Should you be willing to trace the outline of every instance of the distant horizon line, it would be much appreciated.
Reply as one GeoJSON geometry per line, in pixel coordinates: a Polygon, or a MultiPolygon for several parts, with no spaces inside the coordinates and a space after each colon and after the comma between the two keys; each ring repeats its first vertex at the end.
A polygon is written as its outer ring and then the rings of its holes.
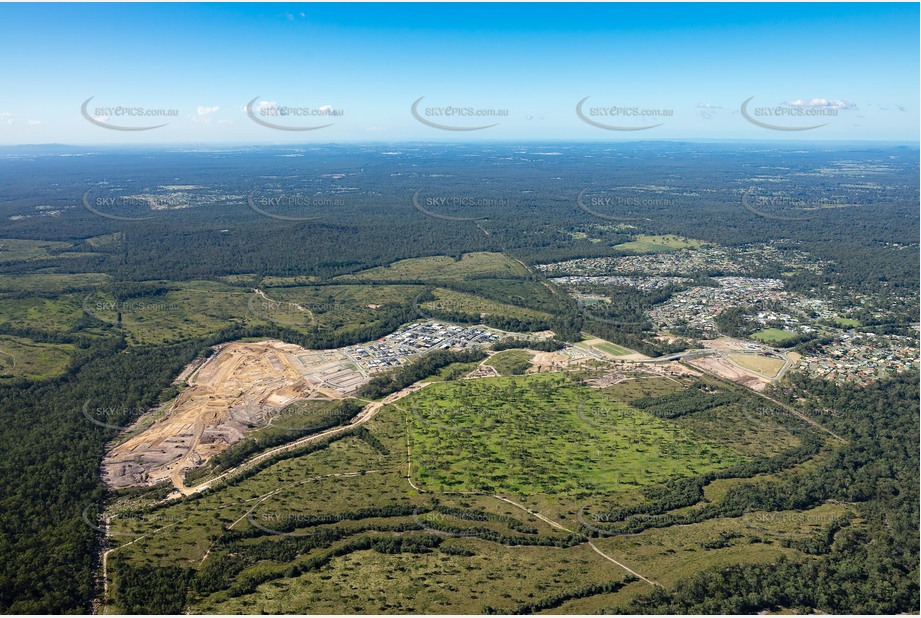
{"type": "Polygon", "coordinates": [[[0,149],[17,148],[128,148],[223,147],[227,148],[246,147],[268,147],[291,148],[353,145],[454,145],[471,146],[495,144],[532,144],[536,145],[567,144],[602,144],[606,145],[656,143],[762,143],[775,145],[862,144],[906,145],[921,148],[921,140],[855,139],[816,139],[808,140],[756,138],[663,138],[624,140],[578,139],[565,139],[555,138],[544,140],[536,138],[499,138],[492,140],[459,141],[439,140],[351,140],[316,142],[293,142],[289,143],[269,142],[156,142],[121,144],[108,142],[102,143],[72,143],[56,142],[0,144],[0,149]]]}

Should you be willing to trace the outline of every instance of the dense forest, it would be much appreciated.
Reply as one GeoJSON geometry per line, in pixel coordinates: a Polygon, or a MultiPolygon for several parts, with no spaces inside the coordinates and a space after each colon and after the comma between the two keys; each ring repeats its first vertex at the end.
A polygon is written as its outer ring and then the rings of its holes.
{"type": "MultiPolygon", "coordinates": [[[[770,488],[772,494],[788,499],[796,496],[800,506],[817,499],[832,499],[856,504],[866,524],[859,529],[847,528],[829,538],[816,560],[784,560],[768,565],[739,565],[706,571],[669,590],[661,590],[616,609],[615,613],[673,614],[748,613],[783,610],[830,613],[891,614],[916,611],[919,601],[919,410],[919,374],[915,371],[863,388],[833,385],[796,376],[784,390],[789,398],[808,392],[815,398],[814,414],[849,442],[835,454],[834,459],[787,487],[770,488]]],[[[752,497],[760,493],[756,487],[752,497]]]]}

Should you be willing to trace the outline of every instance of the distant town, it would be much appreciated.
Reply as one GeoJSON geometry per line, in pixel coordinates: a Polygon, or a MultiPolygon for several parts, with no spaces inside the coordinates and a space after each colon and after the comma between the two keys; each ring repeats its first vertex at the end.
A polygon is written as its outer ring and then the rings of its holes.
{"type": "Polygon", "coordinates": [[[829,266],[828,262],[812,258],[806,251],[777,248],[773,243],[736,248],[707,245],[668,252],[617,257],[584,258],[537,266],[556,284],[566,289],[577,302],[586,306],[607,302],[622,289],[650,292],[670,288],[675,290],[665,301],[654,305],[646,314],[659,333],[708,340],[725,335],[718,323],[719,316],[729,308],[745,309],[746,338],[769,346],[812,339],[818,341],[803,352],[793,369],[838,382],[866,384],[889,374],[906,371],[918,366],[918,339],[907,336],[877,333],[850,317],[858,310],[875,309],[874,315],[884,316],[886,310],[869,298],[845,295],[813,297],[787,290],[785,280],[774,277],[747,276],[781,265],[786,273],[804,272],[821,273],[829,266]]]}

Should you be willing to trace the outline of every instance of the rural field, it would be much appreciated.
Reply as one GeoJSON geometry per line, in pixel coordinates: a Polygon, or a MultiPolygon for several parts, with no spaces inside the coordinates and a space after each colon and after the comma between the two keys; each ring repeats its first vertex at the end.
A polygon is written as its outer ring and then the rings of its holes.
{"type": "MultiPolygon", "coordinates": [[[[429,613],[554,610],[592,612],[621,605],[661,584],[670,584],[699,567],[804,556],[794,543],[820,537],[828,526],[850,520],[846,506],[829,506],[801,513],[739,513],[717,508],[745,483],[747,465],[801,448],[809,430],[782,412],[747,421],[744,397],[717,384],[638,371],[612,374],[599,363],[586,370],[464,379],[467,369],[415,390],[365,404],[374,414],[364,423],[270,458],[188,499],[157,504],[164,487],[127,491],[107,509],[111,528],[107,576],[112,588],[103,612],[129,611],[142,605],[202,613],[279,612],[429,613]],[[670,508],[658,503],[681,483],[700,483],[701,495],[670,508]],[[154,601],[142,584],[165,579],[184,583],[154,601]],[[667,521],[691,515],[693,523],[675,527],[667,521]],[[662,521],[642,520],[643,512],[666,514],[662,521]]],[[[501,373],[523,371],[534,353],[510,349],[487,359],[501,373]]],[[[794,473],[795,467],[762,475],[794,473]]]]}
{"type": "Polygon", "coordinates": [[[367,270],[351,275],[337,278],[338,280],[403,281],[407,280],[444,281],[450,282],[467,279],[482,275],[504,276],[510,278],[518,278],[527,274],[527,268],[518,262],[500,253],[491,253],[482,252],[465,254],[458,260],[448,256],[439,256],[401,260],[387,266],[367,270]]]}
{"type": "Polygon", "coordinates": [[[42,380],[60,375],[67,369],[74,346],[69,344],[38,343],[25,338],[8,336],[0,336],[0,380],[8,380],[20,378],[34,380],[42,380]]]}
{"type": "Polygon", "coordinates": [[[641,235],[636,236],[636,240],[616,245],[613,248],[638,254],[647,253],[656,253],[672,251],[677,249],[694,248],[698,248],[706,244],[700,240],[686,238],[674,235],[641,235]]]}

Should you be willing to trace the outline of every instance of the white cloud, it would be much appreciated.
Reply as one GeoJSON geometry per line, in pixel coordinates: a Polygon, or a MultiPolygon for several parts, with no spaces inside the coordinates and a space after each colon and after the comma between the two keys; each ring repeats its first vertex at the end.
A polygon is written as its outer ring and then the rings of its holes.
{"type": "Polygon", "coordinates": [[[855,104],[846,100],[831,100],[823,98],[814,98],[809,100],[799,99],[787,102],[786,104],[793,107],[816,109],[826,109],[849,110],[858,109],[855,104]]]}
{"type": "MultiPolygon", "coordinates": [[[[253,106],[253,110],[259,112],[263,110],[276,108],[280,107],[276,101],[268,101],[262,100],[253,106]]],[[[243,106],[242,111],[247,112],[247,106],[243,106]]]]}
{"type": "Polygon", "coordinates": [[[194,122],[211,123],[211,115],[219,111],[221,107],[217,106],[197,106],[195,115],[189,115],[189,118],[194,122]]]}
{"type": "Polygon", "coordinates": [[[0,112],[0,121],[5,120],[7,125],[13,125],[14,121],[12,113],[6,112],[0,112]]]}
{"type": "Polygon", "coordinates": [[[31,126],[37,126],[45,124],[44,121],[38,120],[34,120],[30,119],[29,121],[28,119],[28,125],[31,126]]]}
{"type": "Polygon", "coordinates": [[[722,106],[714,105],[709,103],[703,102],[698,102],[697,105],[698,111],[697,115],[703,118],[708,120],[713,118],[718,114],[717,110],[723,110],[722,106]]]}

